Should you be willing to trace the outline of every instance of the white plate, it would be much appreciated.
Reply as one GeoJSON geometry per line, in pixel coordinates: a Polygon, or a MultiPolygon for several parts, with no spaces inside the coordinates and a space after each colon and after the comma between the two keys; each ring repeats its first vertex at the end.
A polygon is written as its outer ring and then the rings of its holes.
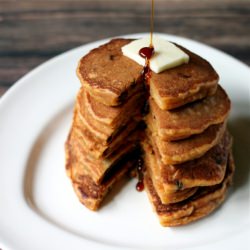
{"type": "MultiPolygon", "coordinates": [[[[70,127],[73,103],[80,85],[75,73],[78,60],[91,49],[107,41],[103,40],[82,46],[61,55],[43,64],[17,82],[2,98],[0,104],[0,245],[2,249],[28,250],[61,249],[59,250],[128,248],[141,249],[182,249],[186,248],[199,249],[249,249],[250,205],[249,193],[250,185],[249,180],[250,160],[249,156],[250,134],[250,100],[249,96],[250,70],[247,66],[232,57],[205,45],[184,38],[161,34],[164,38],[178,43],[208,59],[220,74],[221,83],[228,93],[233,102],[229,125],[235,140],[234,150],[237,169],[234,184],[225,203],[211,215],[195,223],[177,228],[165,228],[161,227],[156,216],[153,212],[145,193],[139,193],[134,190],[135,182],[124,183],[116,193],[111,193],[104,207],[98,212],[91,212],[78,202],[64,169],[64,143],[70,127]]],[[[133,34],[125,37],[139,37],[146,34],[133,34]]]]}

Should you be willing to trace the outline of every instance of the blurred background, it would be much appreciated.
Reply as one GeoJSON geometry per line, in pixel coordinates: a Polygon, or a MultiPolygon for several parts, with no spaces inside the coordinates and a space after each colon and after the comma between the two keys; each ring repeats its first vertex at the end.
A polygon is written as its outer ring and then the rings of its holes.
{"type": "MultiPolygon", "coordinates": [[[[80,45],[96,40],[130,33],[149,32],[151,0],[82,0],[76,1],[72,0],[30,1],[19,0],[15,1],[10,0],[6,1],[0,0],[0,96],[17,80],[26,73],[36,66],[54,56],[80,45]]],[[[155,0],[155,32],[162,32],[191,38],[213,46],[230,54],[250,65],[250,0],[155,0]]]]}

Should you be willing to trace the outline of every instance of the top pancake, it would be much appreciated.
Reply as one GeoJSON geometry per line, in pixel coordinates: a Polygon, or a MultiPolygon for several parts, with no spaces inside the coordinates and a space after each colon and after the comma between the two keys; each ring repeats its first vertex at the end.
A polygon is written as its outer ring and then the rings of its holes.
{"type": "Polygon", "coordinates": [[[128,39],[115,39],[97,48],[92,50],[80,60],[77,71],[78,76],[82,84],[93,98],[106,105],[111,106],[115,106],[124,102],[132,94],[143,88],[142,84],[136,84],[143,67],[127,57],[123,56],[121,48],[132,40],[128,39]]]}
{"type": "Polygon", "coordinates": [[[211,65],[206,60],[186,49],[178,45],[177,46],[181,49],[187,54],[189,55],[189,61],[187,64],[183,64],[177,67],[172,68],[157,74],[153,72],[150,81],[150,93],[159,107],[164,110],[167,110],[179,107],[185,104],[205,97],[213,94],[216,90],[217,84],[219,79],[218,75],[211,65]]]}
{"type": "Polygon", "coordinates": [[[150,120],[150,115],[148,120],[147,121],[154,130],[162,140],[176,140],[186,138],[192,135],[201,133],[202,132],[211,125],[217,124],[221,123],[225,121],[229,113],[231,104],[229,99],[222,87],[218,86],[216,93],[212,96],[207,97],[202,100],[191,103],[177,109],[169,111],[164,111],[159,108],[152,98],[149,99],[150,110],[150,114],[154,118],[150,120]]]}
{"type": "MultiPolygon", "coordinates": [[[[97,100],[102,103],[109,106],[115,106],[124,102],[133,94],[139,90],[143,91],[143,83],[141,79],[142,66],[122,54],[121,48],[133,40],[130,39],[114,39],[107,43],[91,51],[80,60],[77,71],[78,76],[81,82],[90,95],[97,100]]],[[[181,47],[190,57],[189,63],[167,70],[158,74],[152,73],[150,80],[150,93],[161,109],[172,109],[213,94],[216,90],[218,79],[218,75],[209,63],[197,55],[181,47]]]]}

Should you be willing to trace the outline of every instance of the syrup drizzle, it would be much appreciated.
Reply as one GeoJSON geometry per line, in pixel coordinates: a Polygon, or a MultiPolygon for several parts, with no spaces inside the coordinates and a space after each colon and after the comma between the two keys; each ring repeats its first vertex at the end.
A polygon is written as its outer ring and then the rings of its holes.
{"type": "MultiPolygon", "coordinates": [[[[149,96],[149,80],[151,76],[150,61],[150,60],[154,54],[153,40],[154,20],[154,0],[151,0],[151,10],[150,29],[150,42],[149,47],[144,47],[140,49],[139,54],[141,57],[145,59],[145,65],[141,73],[141,79],[144,83],[145,88],[147,93],[147,100],[149,96]]],[[[139,158],[137,162],[137,167],[136,167],[138,179],[138,181],[136,185],[136,190],[140,192],[144,190],[144,181],[143,183],[144,177],[144,169],[143,159],[139,158]]]]}
{"type": "Polygon", "coordinates": [[[154,22],[154,0],[151,0],[151,12],[150,27],[150,47],[153,47],[153,38],[154,22]]]}
{"type": "Polygon", "coordinates": [[[140,49],[139,54],[141,57],[145,58],[145,65],[141,74],[144,81],[144,83],[148,85],[148,80],[150,79],[151,75],[150,62],[150,58],[153,56],[154,52],[154,48],[152,47],[144,47],[140,49]]]}
{"type": "Polygon", "coordinates": [[[140,157],[137,162],[137,169],[136,167],[138,177],[138,181],[136,185],[136,190],[140,192],[144,190],[144,181],[143,183],[144,175],[144,168],[143,159],[140,157]]]}
{"type": "Polygon", "coordinates": [[[142,78],[147,85],[149,79],[151,75],[150,62],[151,57],[154,55],[153,37],[154,25],[154,0],[151,0],[151,9],[150,28],[150,43],[148,47],[144,47],[139,50],[139,55],[143,58],[145,59],[145,65],[142,72],[142,78]]]}

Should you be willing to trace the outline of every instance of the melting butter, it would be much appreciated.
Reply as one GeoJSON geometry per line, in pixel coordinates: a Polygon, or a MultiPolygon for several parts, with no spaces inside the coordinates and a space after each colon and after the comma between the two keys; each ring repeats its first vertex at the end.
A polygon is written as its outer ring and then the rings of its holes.
{"type": "MultiPolygon", "coordinates": [[[[175,45],[158,36],[153,35],[154,54],[150,60],[150,69],[156,73],[159,73],[163,71],[180,65],[189,62],[189,56],[183,51],[175,45]]],[[[139,50],[144,47],[149,47],[150,43],[150,37],[146,37],[141,39],[135,40],[128,44],[122,47],[123,54],[133,60],[139,64],[143,66],[145,65],[145,59],[139,55],[139,50]]]]}

